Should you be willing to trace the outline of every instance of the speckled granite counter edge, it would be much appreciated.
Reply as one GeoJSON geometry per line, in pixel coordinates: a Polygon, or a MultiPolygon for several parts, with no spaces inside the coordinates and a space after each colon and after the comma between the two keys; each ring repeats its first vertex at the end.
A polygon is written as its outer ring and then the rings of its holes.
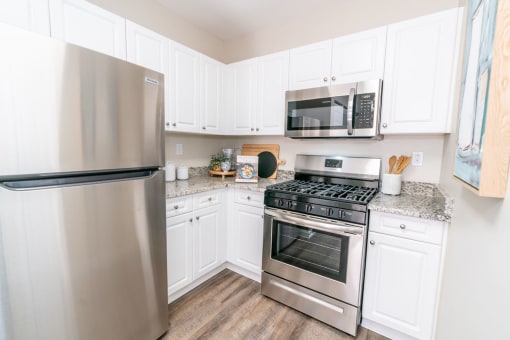
{"type": "MultiPolygon", "coordinates": [[[[450,222],[453,208],[453,200],[436,184],[416,182],[402,182],[402,195],[394,196],[379,193],[372,199],[368,206],[370,210],[426,219],[450,222]]],[[[167,199],[230,187],[260,192],[264,192],[267,186],[276,183],[292,179],[284,175],[277,179],[261,179],[256,183],[243,183],[235,182],[234,177],[228,177],[224,178],[198,175],[183,181],[166,182],[166,197],[167,199]]]]}
{"type": "Polygon", "coordinates": [[[438,184],[415,182],[402,182],[402,188],[401,195],[395,196],[378,193],[369,203],[368,208],[373,211],[384,212],[425,219],[441,221],[450,223],[453,209],[453,200],[438,184]]]}

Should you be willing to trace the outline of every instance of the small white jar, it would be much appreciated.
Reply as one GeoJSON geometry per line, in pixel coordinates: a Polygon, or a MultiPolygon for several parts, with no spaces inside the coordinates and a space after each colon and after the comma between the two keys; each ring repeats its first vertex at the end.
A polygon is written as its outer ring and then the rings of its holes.
{"type": "Polygon", "coordinates": [[[401,184],[402,178],[401,174],[390,174],[384,173],[382,179],[381,191],[383,194],[396,195],[400,195],[401,189],[401,184]]]}
{"type": "Polygon", "coordinates": [[[165,168],[165,180],[170,182],[171,181],[175,181],[176,177],[176,170],[175,165],[171,162],[167,162],[165,168]]]}
{"type": "Polygon", "coordinates": [[[188,167],[183,165],[181,165],[177,167],[177,179],[181,180],[185,180],[189,178],[188,169],[188,167]]]}

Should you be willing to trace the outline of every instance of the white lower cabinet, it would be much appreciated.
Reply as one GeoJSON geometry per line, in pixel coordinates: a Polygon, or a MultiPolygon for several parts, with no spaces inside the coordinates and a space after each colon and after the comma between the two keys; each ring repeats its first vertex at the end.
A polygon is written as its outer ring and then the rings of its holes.
{"type": "Polygon", "coordinates": [[[263,193],[237,189],[231,190],[232,207],[228,229],[228,253],[227,258],[230,263],[237,267],[232,268],[260,282],[261,274],[262,250],[263,226],[264,209],[263,208],[263,193]]]}
{"type": "Polygon", "coordinates": [[[362,325],[379,333],[394,339],[432,339],[434,335],[435,319],[439,289],[443,246],[447,228],[446,223],[376,212],[371,215],[369,228],[364,289],[363,298],[362,325]]]}
{"type": "Polygon", "coordinates": [[[193,283],[200,282],[199,280],[220,267],[226,261],[226,220],[224,212],[223,197],[225,189],[171,199],[167,200],[167,272],[169,300],[173,300],[193,288],[193,283]]]}

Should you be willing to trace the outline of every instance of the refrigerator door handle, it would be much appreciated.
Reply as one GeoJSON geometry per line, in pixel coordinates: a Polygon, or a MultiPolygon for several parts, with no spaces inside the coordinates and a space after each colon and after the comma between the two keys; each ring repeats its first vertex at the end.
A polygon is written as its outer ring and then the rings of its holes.
{"type": "Polygon", "coordinates": [[[149,178],[153,176],[158,169],[148,169],[144,170],[126,171],[119,172],[76,174],[61,175],[58,177],[47,177],[12,180],[8,180],[0,182],[0,186],[10,190],[29,190],[54,187],[93,184],[125,180],[131,180],[149,178]]]}

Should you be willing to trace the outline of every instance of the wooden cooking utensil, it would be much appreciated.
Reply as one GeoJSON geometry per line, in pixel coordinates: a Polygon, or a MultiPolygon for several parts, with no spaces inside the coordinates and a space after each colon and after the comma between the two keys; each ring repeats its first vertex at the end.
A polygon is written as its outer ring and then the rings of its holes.
{"type": "Polygon", "coordinates": [[[402,161],[400,163],[397,167],[395,173],[396,174],[401,174],[402,172],[405,168],[411,161],[411,157],[405,156],[400,156],[402,157],[402,161]]]}
{"type": "Polygon", "coordinates": [[[389,159],[389,168],[388,173],[391,174],[392,174],[392,171],[397,159],[395,155],[392,155],[389,159]]]}

